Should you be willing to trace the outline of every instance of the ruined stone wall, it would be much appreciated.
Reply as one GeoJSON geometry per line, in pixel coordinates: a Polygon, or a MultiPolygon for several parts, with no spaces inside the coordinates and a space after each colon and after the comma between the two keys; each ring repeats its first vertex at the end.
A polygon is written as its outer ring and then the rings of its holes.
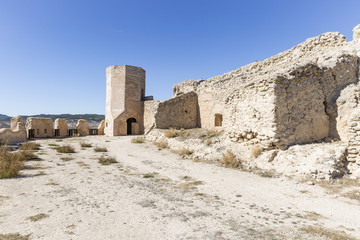
{"type": "Polygon", "coordinates": [[[18,116],[19,117],[13,117],[10,122],[11,122],[11,128],[4,128],[0,129],[0,144],[12,144],[26,141],[26,133],[24,121],[22,117],[18,116]]]}
{"type": "Polygon", "coordinates": [[[88,121],[83,119],[79,119],[76,125],[77,133],[81,136],[85,136],[89,135],[89,126],[88,121]]]}
{"type": "Polygon", "coordinates": [[[155,121],[156,127],[161,129],[174,128],[196,128],[198,125],[198,107],[197,94],[193,92],[189,92],[191,93],[184,94],[159,103],[157,110],[155,114],[155,121]]]}
{"type": "Polygon", "coordinates": [[[59,131],[59,137],[63,137],[68,136],[68,125],[66,119],[56,119],[54,122],[54,129],[60,130],[59,131]]]}
{"type": "Polygon", "coordinates": [[[153,101],[145,101],[144,104],[144,128],[145,134],[150,130],[155,127],[155,115],[157,111],[160,101],[155,100],[153,101]]]}
{"type": "Polygon", "coordinates": [[[53,122],[51,118],[40,118],[29,117],[26,121],[26,130],[34,129],[35,131],[35,138],[42,138],[53,137],[53,122]]]}

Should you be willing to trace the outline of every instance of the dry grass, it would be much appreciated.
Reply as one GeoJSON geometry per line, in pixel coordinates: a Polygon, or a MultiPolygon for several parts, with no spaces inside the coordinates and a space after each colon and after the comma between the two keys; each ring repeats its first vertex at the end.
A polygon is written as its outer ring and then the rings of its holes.
{"type": "Polygon", "coordinates": [[[263,149],[260,145],[254,145],[251,149],[251,153],[252,157],[256,158],[262,153],[263,149]]]}
{"type": "Polygon", "coordinates": [[[26,218],[26,219],[31,221],[34,222],[38,221],[45,218],[49,217],[49,215],[42,213],[40,214],[39,214],[32,216],[26,218]]]}
{"type": "Polygon", "coordinates": [[[352,199],[356,200],[360,202],[360,190],[353,190],[348,192],[347,192],[343,194],[342,195],[342,196],[352,199]]]}
{"type": "Polygon", "coordinates": [[[240,161],[231,150],[227,150],[227,152],[222,154],[223,158],[222,156],[221,164],[228,168],[235,168],[239,167],[240,163],[240,161]]]}
{"type": "Polygon", "coordinates": [[[176,129],[172,128],[171,128],[168,130],[164,131],[164,136],[168,138],[173,138],[178,136],[178,131],[176,129]]]}
{"type": "Polygon", "coordinates": [[[161,141],[159,141],[154,143],[155,145],[159,150],[164,149],[168,149],[169,147],[168,143],[166,142],[168,141],[163,140],[161,141]]]}
{"type": "Polygon", "coordinates": [[[20,160],[24,161],[33,160],[40,160],[40,159],[36,154],[31,151],[21,151],[18,153],[20,156],[20,160]]]}
{"type": "Polygon", "coordinates": [[[54,143],[50,143],[50,144],[47,145],[49,146],[56,147],[60,145],[54,143]]]}
{"type": "Polygon", "coordinates": [[[32,142],[24,142],[26,143],[22,143],[20,149],[21,150],[31,150],[35,151],[40,150],[40,146],[42,146],[38,143],[32,142]]]}
{"type": "Polygon", "coordinates": [[[21,233],[11,233],[9,234],[0,234],[0,240],[29,240],[30,238],[30,234],[28,235],[24,235],[26,236],[19,234],[21,233]]]}
{"type": "Polygon", "coordinates": [[[180,186],[179,184],[180,188],[186,189],[190,189],[195,187],[199,185],[203,185],[205,183],[201,181],[188,181],[190,182],[185,182],[180,184],[180,186]]]}
{"type": "Polygon", "coordinates": [[[59,146],[55,148],[58,153],[75,153],[75,151],[74,147],[73,147],[70,145],[65,145],[63,146],[59,146]]]}
{"type": "Polygon", "coordinates": [[[275,170],[257,170],[259,171],[254,171],[254,173],[255,173],[262,177],[267,178],[273,178],[278,177],[275,170]]]}
{"type": "Polygon", "coordinates": [[[183,148],[179,150],[178,153],[180,156],[188,156],[192,154],[194,152],[188,148],[183,148]]]}
{"type": "Polygon", "coordinates": [[[212,139],[211,138],[207,138],[205,141],[205,143],[208,147],[212,142],[212,139]]]}
{"type": "Polygon", "coordinates": [[[351,187],[360,187],[360,180],[356,179],[352,179],[348,177],[344,177],[342,178],[330,181],[321,181],[317,182],[318,185],[326,189],[328,194],[337,194],[346,188],[351,187]]]}
{"type": "Polygon", "coordinates": [[[70,161],[74,159],[75,158],[67,157],[61,157],[63,158],[59,158],[63,161],[70,161]]]}
{"type": "Polygon", "coordinates": [[[21,170],[23,169],[24,165],[24,161],[21,160],[21,158],[20,153],[12,153],[8,151],[7,151],[5,146],[1,146],[0,149],[0,179],[5,178],[9,178],[16,177],[20,171],[21,170]]]}
{"type": "Polygon", "coordinates": [[[215,130],[207,130],[207,135],[205,135],[209,138],[210,138],[222,135],[223,133],[223,131],[215,130]]]}
{"type": "Polygon", "coordinates": [[[117,163],[116,159],[114,158],[116,157],[108,157],[102,156],[98,158],[98,162],[103,165],[109,165],[115,163],[117,163]]]}
{"type": "Polygon", "coordinates": [[[136,137],[132,139],[131,138],[131,143],[144,143],[145,142],[145,138],[143,137],[136,137]]]}
{"type": "Polygon", "coordinates": [[[108,151],[106,147],[95,147],[94,150],[96,152],[107,152],[108,151]]]}
{"type": "Polygon", "coordinates": [[[357,240],[343,231],[342,231],[330,229],[320,226],[303,226],[305,227],[301,227],[300,230],[306,233],[310,234],[314,236],[323,237],[332,240],[357,240]]]}
{"type": "Polygon", "coordinates": [[[91,148],[92,146],[92,144],[86,143],[80,143],[81,147],[84,148],[91,148]]]}
{"type": "Polygon", "coordinates": [[[303,217],[310,220],[315,221],[319,220],[320,219],[324,219],[325,217],[320,214],[317,213],[312,211],[306,211],[306,213],[303,217]]]}

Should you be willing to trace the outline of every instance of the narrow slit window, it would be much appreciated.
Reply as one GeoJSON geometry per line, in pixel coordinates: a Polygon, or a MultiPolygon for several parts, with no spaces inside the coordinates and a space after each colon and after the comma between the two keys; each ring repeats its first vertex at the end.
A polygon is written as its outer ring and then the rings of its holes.
{"type": "Polygon", "coordinates": [[[222,126],[223,117],[222,114],[215,114],[215,126],[217,127],[218,126],[222,126]]]}

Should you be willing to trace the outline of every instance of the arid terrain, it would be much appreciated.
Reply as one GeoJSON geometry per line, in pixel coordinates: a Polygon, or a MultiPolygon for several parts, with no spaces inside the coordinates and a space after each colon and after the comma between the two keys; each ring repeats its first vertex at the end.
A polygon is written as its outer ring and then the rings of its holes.
{"type": "MultiPolygon", "coordinates": [[[[225,168],[216,164],[186,160],[167,149],[160,150],[149,142],[137,144],[131,142],[132,137],[89,136],[59,140],[54,139],[36,140],[42,147],[37,153],[41,159],[26,162],[26,166],[18,178],[0,179],[0,239],[200,239],[360,239],[360,202],[337,194],[334,186],[321,187],[320,184],[310,185],[284,177],[270,178],[235,169],[225,168]],[[58,153],[54,147],[69,144],[75,148],[75,153],[58,153]],[[115,157],[117,163],[103,165],[98,162],[100,156],[115,157]],[[94,152],[95,147],[107,148],[108,152],[94,152]],[[92,144],[81,148],[81,143],[92,144]]],[[[359,185],[347,183],[348,187],[359,190],[359,185]]]]}

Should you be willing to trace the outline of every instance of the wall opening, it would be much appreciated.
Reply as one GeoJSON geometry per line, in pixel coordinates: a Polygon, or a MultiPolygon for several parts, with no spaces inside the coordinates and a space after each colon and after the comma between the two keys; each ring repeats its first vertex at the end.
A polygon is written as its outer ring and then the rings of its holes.
{"type": "Polygon", "coordinates": [[[106,122],[106,127],[108,127],[108,122],[106,122]]]}
{"type": "Polygon", "coordinates": [[[47,129],[44,129],[44,133],[47,134],[47,129]]]}
{"type": "Polygon", "coordinates": [[[132,135],[132,130],[133,132],[132,125],[132,124],[137,122],[135,118],[130,118],[126,120],[127,124],[127,135],[132,135]]]}
{"type": "Polygon", "coordinates": [[[218,126],[222,126],[223,117],[222,114],[215,114],[215,126],[217,127],[218,126]]]}
{"type": "Polygon", "coordinates": [[[27,137],[28,135],[29,140],[30,139],[35,137],[35,129],[29,129],[28,132],[27,137]]]}
{"type": "Polygon", "coordinates": [[[144,101],[145,97],[145,93],[144,89],[141,89],[141,101],[144,101]]]}
{"type": "Polygon", "coordinates": [[[59,137],[60,135],[60,129],[55,129],[54,135],[56,136],[54,137],[59,137]]]}

